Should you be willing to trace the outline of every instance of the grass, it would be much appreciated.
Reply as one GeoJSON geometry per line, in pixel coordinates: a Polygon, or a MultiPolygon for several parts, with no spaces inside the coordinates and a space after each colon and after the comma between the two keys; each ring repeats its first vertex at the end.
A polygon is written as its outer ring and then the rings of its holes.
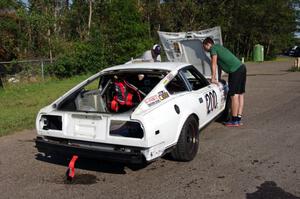
{"type": "MultiPolygon", "coordinates": [[[[275,62],[273,61],[278,62],[283,62],[290,61],[296,59],[294,57],[282,56],[276,56],[276,57],[269,59],[265,59],[264,62],[275,62]]],[[[255,61],[251,61],[249,62],[253,62],[255,61]]]]}
{"type": "Polygon", "coordinates": [[[273,61],[279,62],[283,62],[292,60],[296,59],[294,57],[282,56],[277,56],[273,61]]]}
{"type": "Polygon", "coordinates": [[[35,83],[21,83],[14,85],[6,85],[5,89],[0,89],[0,136],[8,135],[16,131],[25,129],[34,128],[35,124],[35,118],[39,110],[43,107],[49,104],[70,89],[80,82],[87,78],[89,76],[79,76],[64,80],[52,79],[46,80],[45,82],[35,83]]]}
{"type": "Polygon", "coordinates": [[[284,56],[277,56],[271,59],[266,59],[262,62],[256,62],[252,60],[249,60],[245,61],[245,64],[250,63],[256,63],[271,62],[275,62],[273,61],[279,62],[283,62],[290,61],[295,59],[294,57],[284,56]]]}

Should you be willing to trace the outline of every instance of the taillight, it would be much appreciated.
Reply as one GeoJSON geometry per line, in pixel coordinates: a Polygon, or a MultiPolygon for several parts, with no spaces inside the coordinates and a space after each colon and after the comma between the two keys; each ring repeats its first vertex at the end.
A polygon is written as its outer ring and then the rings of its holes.
{"type": "Polygon", "coordinates": [[[40,129],[47,130],[51,129],[52,130],[62,130],[62,118],[61,116],[49,115],[42,115],[40,121],[40,129]]]}
{"type": "Polygon", "coordinates": [[[138,122],[128,121],[124,121],[112,120],[110,126],[110,135],[113,136],[117,136],[135,138],[142,138],[144,137],[144,133],[140,123],[138,122]]]}

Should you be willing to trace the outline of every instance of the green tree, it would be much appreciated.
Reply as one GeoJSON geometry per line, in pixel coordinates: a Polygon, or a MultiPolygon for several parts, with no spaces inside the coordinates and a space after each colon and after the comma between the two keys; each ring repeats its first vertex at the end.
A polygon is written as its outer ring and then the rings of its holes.
{"type": "Polygon", "coordinates": [[[293,32],[296,26],[295,21],[295,12],[292,8],[291,3],[299,3],[299,0],[280,0],[276,1],[268,0],[166,0],[78,0],[74,1],[66,0],[29,0],[27,7],[19,0],[0,0],[0,51],[14,55],[5,57],[33,58],[40,57],[56,58],[57,62],[52,71],[57,75],[65,76],[89,72],[93,72],[105,67],[126,62],[132,57],[136,57],[140,55],[154,43],[158,42],[157,31],[188,31],[205,29],[215,26],[221,26],[224,44],[239,57],[251,58],[253,47],[256,43],[264,44],[266,56],[271,58],[293,42],[293,32]]]}
{"type": "Polygon", "coordinates": [[[142,20],[142,16],[139,11],[135,0],[130,0],[126,1],[120,0],[113,0],[108,9],[110,14],[106,22],[106,26],[103,28],[103,32],[107,41],[105,48],[106,48],[107,52],[108,63],[113,64],[119,64],[128,61],[131,57],[135,57],[141,54],[145,49],[150,48],[152,42],[149,38],[147,32],[147,25],[142,20]]]}
{"type": "Polygon", "coordinates": [[[21,29],[20,20],[18,16],[17,15],[17,11],[21,9],[22,9],[22,4],[17,1],[13,0],[0,0],[0,50],[1,48],[0,56],[2,60],[3,61],[7,61],[17,57],[16,56],[20,53],[20,47],[22,44],[22,39],[24,39],[24,35],[21,29]]]}

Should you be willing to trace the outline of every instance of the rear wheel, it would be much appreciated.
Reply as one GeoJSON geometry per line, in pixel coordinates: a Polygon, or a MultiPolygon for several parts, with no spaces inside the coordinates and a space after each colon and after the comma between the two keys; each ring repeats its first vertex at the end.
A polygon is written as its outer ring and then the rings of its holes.
{"type": "Polygon", "coordinates": [[[189,161],[193,160],[196,155],[198,151],[199,143],[198,121],[195,117],[191,116],[186,120],[184,124],[179,137],[177,144],[175,148],[171,153],[171,155],[175,160],[182,161],[189,161]]]}

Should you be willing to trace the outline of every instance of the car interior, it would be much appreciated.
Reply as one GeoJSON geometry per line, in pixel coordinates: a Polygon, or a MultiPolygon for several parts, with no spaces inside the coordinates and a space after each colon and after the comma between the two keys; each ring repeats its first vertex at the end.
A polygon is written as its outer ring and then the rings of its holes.
{"type": "Polygon", "coordinates": [[[129,111],[134,109],[157,84],[164,78],[168,71],[154,70],[148,71],[115,71],[104,74],[93,80],[74,92],[58,105],[58,110],[71,111],[91,112],[112,113],[121,113],[129,111]]]}

